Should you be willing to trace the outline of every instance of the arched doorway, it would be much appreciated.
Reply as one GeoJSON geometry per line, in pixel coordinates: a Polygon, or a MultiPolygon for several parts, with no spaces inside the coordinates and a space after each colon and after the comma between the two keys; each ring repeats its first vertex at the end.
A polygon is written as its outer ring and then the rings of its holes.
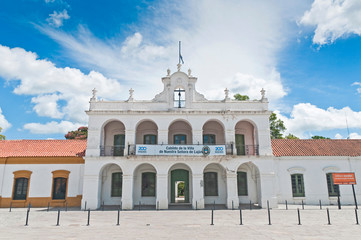
{"type": "Polygon", "coordinates": [[[192,185],[191,181],[192,177],[192,174],[190,169],[187,165],[183,164],[175,164],[174,166],[170,168],[168,177],[169,179],[169,194],[170,204],[190,204],[192,195],[191,193],[192,185]]]}
{"type": "Polygon", "coordinates": [[[246,163],[244,163],[239,166],[237,170],[237,189],[239,201],[240,204],[249,204],[250,202],[254,204],[259,205],[260,202],[261,192],[260,175],[258,167],[254,164],[250,162],[246,163]]]}
{"type": "Polygon", "coordinates": [[[170,125],[168,131],[168,143],[171,144],[179,144],[188,145],[192,144],[192,128],[190,124],[183,120],[177,120],[170,125]]]}
{"type": "Polygon", "coordinates": [[[117,120],[114,120],[109,122],[104,126],[103,133],[101,148],[101,156],[124,156],[125,142],[125,127],[123,123],[117,120]]]}
{"type": "Polygon", "coordinates": [[[123,174],[122,170],[118,165],[114,164],[108,164],[104,166],[100,172],[100,182],[99,180],[100,188],[100,205],[111,205],[115,206],[115,205],[119,206],[121,203],[122,198],[123,180],[123,174]]]}
{"type": "Polygon", "coordinates": [[[235,140],[236,154],[239,155],[259,155],[259,149],[257,135],[257,130],[255,126],[251,123],[248,121],[243,120],[238,122],[235,127],[235,140]]]}
{"type": "Polygon", "coordinates": [[[133,196],[134,208],[142,207],[154,209],[156,205],[156,188],[157,188],[156,184],[157,172],[153,165],[146,163],[140,165],[134,170],[133,177],[134,181],[133,186],[133,196]]]}
{"type": "Polygon", "coordinates": [[[211,163],[204,168],[203,175],[204,197],[204,201],[206,206],[212,204],[222,205],[226,205],[227,201],[227,185],[226,172],[224,168],[224,167],[217,163],[211,163]]]}

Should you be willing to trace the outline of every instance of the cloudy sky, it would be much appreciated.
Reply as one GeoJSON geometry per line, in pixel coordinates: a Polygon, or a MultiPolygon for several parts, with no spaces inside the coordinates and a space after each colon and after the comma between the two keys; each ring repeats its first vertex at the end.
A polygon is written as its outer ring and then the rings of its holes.
{"type": "Polygon", "coordinates": [[[43,139],[54,138],[63,139],[66,132],[87,124],[86,111],[93,87],[97,89],[99,97],[106,100],[126,100],[129,95],[128,90],[133,87],[135,99],[142,100],[150,99],[162,90],[161,77],[165,76],[168,67],[175,72],[178,61],[178,41],[182,40],[183,70],[192,69],[192,74],[198,78],[197,89],[209,99],[223,99],[225,87],[233,93],[247,94],[252,99],[260,99],[260,91],[263,87],[270,102],[270,110],[275,111],[285,123],[288,132],[302,138],[309,138],[317,134],[332,138],[361,138],[361,0],[196,0],[171,1],[167,0],[114,0],[92,1],[48,0],[19,0],[1,2],[0,15],[0,124],[7,139],[43,139]]]}

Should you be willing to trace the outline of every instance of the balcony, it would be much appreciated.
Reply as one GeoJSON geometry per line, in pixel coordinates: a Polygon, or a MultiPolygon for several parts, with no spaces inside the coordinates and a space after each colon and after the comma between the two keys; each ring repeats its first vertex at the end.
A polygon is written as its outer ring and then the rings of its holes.
{"type": "Polygon", "coordinates": [[[114,146],[100,146],[100,156],[124,156],[124,152],[125,146],[120,145],[116,145],[114,146]]]}
{"type": "Polygon", "coordinates": [[[259,155],[259,145],[236,145],[236,151],[237,155],[248,155],[246,156],[253,155],[259,155]]]}

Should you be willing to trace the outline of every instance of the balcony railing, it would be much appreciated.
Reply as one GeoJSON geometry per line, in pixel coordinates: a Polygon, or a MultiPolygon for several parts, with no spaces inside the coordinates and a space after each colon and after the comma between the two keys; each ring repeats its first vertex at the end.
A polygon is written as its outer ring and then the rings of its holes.
{"type": "Polygon", "coordinates": [[[236,151],[237,155],[259,155],[259,145],[236,145],[236,151]]]}
{"type": "Polygon", "coordinates": [[[125,146],[119,145],[120,146],[114,145],[116,146],[100,146],[100,156],[124,156],[124,152],[125,146]]]}

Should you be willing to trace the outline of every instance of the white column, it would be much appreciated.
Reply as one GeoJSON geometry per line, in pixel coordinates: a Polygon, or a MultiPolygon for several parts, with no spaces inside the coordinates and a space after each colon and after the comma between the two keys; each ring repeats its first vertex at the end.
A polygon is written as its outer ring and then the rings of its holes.
{"type": "Polygon", "coordinates": [[[203,131],[201,130],[193,130],[193,135],[192,144],[197,145],[195,144],[199,144],[202,145],[203,143],[203,131]]]}
{"type": "Polygon", "coordinates": [[[231,144],[233,144],[233,149],[231,150],[232,149],[227,149],[227,154],[230,154],[232,150],[233,151],[233,155],[236,155],[235,138],[235,130],[233,129],[228,129],[226,130],[225,143],[229,145],[226,146],[229,148],[231,147],[231,144]]]}
{"type": "Polygon", "coordinates": [[[158,205],[159,209],[168,209],[168,196],[167,192],[168,188],[168,174],[157,174],[156,191],[156,201],[158,205]]]}
{"type": "Polygon", "coordinates": [[[89,209],[94,210],[100,207],[100,195],[99,176],[97,175],[84,175],[83,194],[81,208],[85,210],[85,201],[86,203],[86,208],[89,209]]]}
{"type": "Polygon", "coordinates": [[[128,155],[128,145],[134,145],[135,143],[135,131],[133,130],[126,130],[125,133],[125,141],[127,144],[125,146],[124,152],[124,156],[128,155]]]}
{"type": "Polygon", "coordinates": [[[197,208],[200,209],[204,209],[205,206],[204,201],[204,193],[203,184],[204,186],[203,179],[203,173],[199,174],[192,174],[193,178],[192,180],[193,186],[192,184],[193,189],[193,193],[192,204],[193,209],[195,209],[197,204],[197,208]]]}
{"type": "Polygon", "coordinates": [[[158,130],[158,143],[159,145],[164,144],[169,144],[168,141],[168,129],[164,130],[158,130]]]}
{"type": "Polygon", "coordinates": [[[123,176],[122,197],[122,209],[133,209],[133,174],[127,175],[124,174],[123,176]]]}
{"type": "Polygon", "coordinates": [[[238,208],[239,204],[239,201],[237,187],[237,173],[227,172],[227,207],[228,209],[232,209],[232,203],[233,201],[233,206],[234,208],[238,208]]]}
{"type": "Polygon", "coordinates": [[[261,189],[260,194],[259,205],[260,203],[262,208],[267,208],[267,201],[269,201],[269,206],[272,208],[277,208],[278,206],[278,200],[277,200],[275,184],[276,184],[275,178],[275,174],[273,173],[261,173],[260,176],[260,184],[259,184],[261,189]]]}

